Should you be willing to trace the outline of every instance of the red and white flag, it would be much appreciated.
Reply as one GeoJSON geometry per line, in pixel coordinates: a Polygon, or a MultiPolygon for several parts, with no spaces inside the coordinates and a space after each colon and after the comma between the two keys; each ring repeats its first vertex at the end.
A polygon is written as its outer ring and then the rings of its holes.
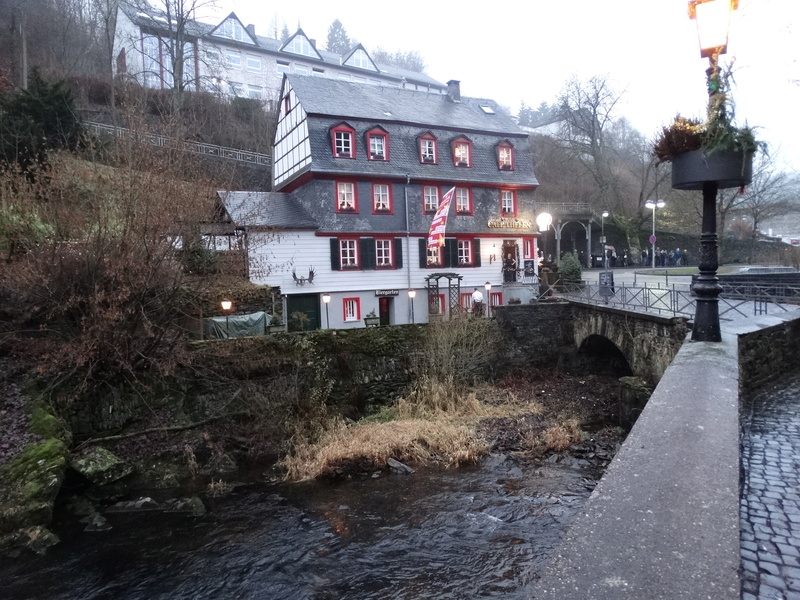
{"type": "Polygon", "coordinates": [[[444,194],[435,214],[429,230],[427,241],[427,248],[432,251],[445,245],[445,234],[448,212],[456,188],[454,187],[444,194]]]}

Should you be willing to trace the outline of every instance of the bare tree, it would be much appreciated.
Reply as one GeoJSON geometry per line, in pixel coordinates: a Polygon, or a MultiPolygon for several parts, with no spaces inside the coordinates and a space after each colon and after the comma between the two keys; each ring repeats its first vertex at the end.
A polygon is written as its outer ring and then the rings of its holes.
{"type": "Polygon", "coordinates": [[[204,9],[214,6],[216,0],[153,0],[152,5],[146,0],[136,0],[136,6],[141,9],[141,15],[150,20],[150,34],[158,41],[158,51],[165,55],[164,63],[160,66],[165,70],[166,82],[172,91],[172,112],[179,115],[182,111],[186,91],[195,88],[199,88],[198,78],[191,68],[198,55],[198,39],[192,28],[196,15],[204,9]]]}
{"type": "Polygon", "coordinates": [[[625,232],[630,249],[638,249],[641,230],[650,215],[644,214],[644,202],[653,196],[659,183],[667,174],[657,172],[655,159],[651,155],[649,142],[625,120],[617,117],[616,112],[621,96],[615,92],[605,77],[594,76],[585,82],[573,77],[567,81],[558,99],[558,109],[561,122],[558,137],[560,141],[582,168],[594,180],[595,190],[592,201],[597,210],[609,210],[616,225],[625,232]]]}

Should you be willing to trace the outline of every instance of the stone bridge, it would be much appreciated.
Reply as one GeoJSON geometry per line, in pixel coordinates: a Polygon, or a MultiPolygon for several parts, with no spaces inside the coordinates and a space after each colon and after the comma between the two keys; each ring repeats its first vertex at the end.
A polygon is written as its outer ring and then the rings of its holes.
{"type": "Polygon", "coordinates": [[[559,301],[496,308],[497,320],[506,337],[505,363],[514,368],[565,366],[577,363],[596,370],[623,375],[635,375],[654,385],[658,382],[685,340],[688,332],[687,319],[680,317],[669,318],[601,306],[559,301]]]}

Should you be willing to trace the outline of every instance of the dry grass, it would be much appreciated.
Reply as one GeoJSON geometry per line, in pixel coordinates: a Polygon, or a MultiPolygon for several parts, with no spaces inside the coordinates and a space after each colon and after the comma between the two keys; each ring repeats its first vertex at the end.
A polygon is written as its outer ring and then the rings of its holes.
{"type": "Polygon", "coordinates": [[[567,450],[571,446],[583,440],[582,432],[578,420],[574,419],[570,419],[561,424],[554,425],[537,434],[531,434],[526,437],[525,444],[529,449],[539,451],[554,451],[559,452],[567,450]]]}
{"type": "Polygon", "coordinates": [[[401,421],[347,425],[340,424],[329,429],[315,444],[295,444],[294,450],[283,462],[287,478],[296,481],[336,475],[354,471],[367,471],[384,468],[389,457],[407,464],[416,465],[433,462],[451,466],[458,466],[476,461],[487,452],[487,444],[477,437],[472,428],[441,421],[434,422],[420,419],[410,419],[401,421]]]}
{"type": "Polygon", "coordinates": [[[419,378],[414,387],[407,397],[398,400],[397,405],[398,416],[403,419],[430,419],[468,417],[480,417],[486,415],[485,407],[477,398],[474,392],[465,393],[461,391],[451,375],[441,380],[424,375],[419,378]]]}

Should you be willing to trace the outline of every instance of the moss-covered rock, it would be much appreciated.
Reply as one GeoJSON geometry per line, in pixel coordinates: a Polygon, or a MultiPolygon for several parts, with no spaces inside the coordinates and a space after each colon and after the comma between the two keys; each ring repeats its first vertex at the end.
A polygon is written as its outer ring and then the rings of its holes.
{"type": "Polygon", "coordinates": [[[133,473],[133,467],[108,450],[102,447],[95,447],[78,456],[73,456],[70,461],[71,467],[91,482],[97,485],[105,485],[119,480],[133,473]]]}

